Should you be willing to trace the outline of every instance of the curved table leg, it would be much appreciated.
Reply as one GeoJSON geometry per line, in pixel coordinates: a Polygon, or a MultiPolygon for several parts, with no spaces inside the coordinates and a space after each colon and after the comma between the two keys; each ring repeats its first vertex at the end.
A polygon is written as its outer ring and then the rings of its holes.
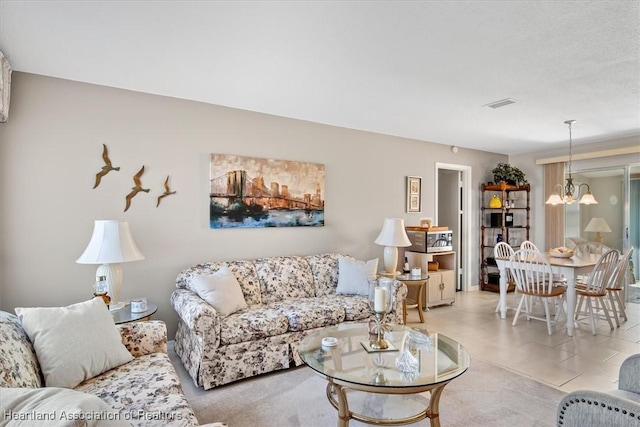
{"type": "Polygon", "coordinates": [[[430,427],[440,427],[439,412],[439,404],[440,398],[445,386],[449,383],[445,383],[432,389],[429,403],[429,407],[427,411],[427,416],[430,420],[430,427]]]}
{"type": "Polygon", "coordinates": [[[337,396],[338,404],[338,420],[337,427],[348,427],[350,418],[351,418],[345,391],[343,387],[333,383],[329,382],[327,385],[326,392],[330,402],[332,402],[331,396],[332,392],[337,396]]]}
{"type": "MultiPolygon", "coordinates": [[[[356,414],[355,418],[365,423],[385,425],[398,425],[417,422],[425,418],[429,418],[430,422],[430,427],[440,427],[439,412],[439,402],[444,388],[449,382],[437,385],[430,390],[430,397],[428,407],[421,413],[413,417],[400,420],[380,420],[376,421],[360,419],[356,414]]],[[[329,381],[326,388],[326,394],[329,401],[338,411],[338,427],[348,427],[350,419],[354,418],[349,409],[346,393],[346,387],[344,387],[329,381]],[[331,396],[335,395],[335,399],[331,396]]]]}

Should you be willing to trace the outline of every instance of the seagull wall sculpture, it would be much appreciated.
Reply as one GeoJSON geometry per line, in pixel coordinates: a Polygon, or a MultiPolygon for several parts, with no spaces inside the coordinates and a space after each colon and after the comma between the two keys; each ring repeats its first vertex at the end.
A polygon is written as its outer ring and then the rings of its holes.
{"type": "Polygon", "coordinates": [[[164,186],[165,190],[161,195],[157,197],[157,203],[156,207],[158,207],[162,198],[174,194],[176,194],[176,191],[171,191],[169,185],[169,176],[167,176],[166,181],[165,179],[164,186]]]}
{"type": "Polygon", "coordinates": [[[126,197],[126,206],[124,210],[125,212],[129,209],[132,200],[140,191],[148,193],[151,190],[149,189],[142,188],[141,177],[144,172],[144,167],[143,165],[139,172],[135,174],[133,178],[135,185],[130,193],[126,197]]]}
{"type": "Polygon", "coordinates": [[[121,167],[113,167],[108,155],[108,151],[106,146],[107,145],[103,144],[103,152],[102,157],[106,165],[102,167],[101,171],[96,174],[95,183],[93,189],[95,189],[100,183],[102,178],[111,171],[116,170],[114,171],[119,171],[121,167]]]}

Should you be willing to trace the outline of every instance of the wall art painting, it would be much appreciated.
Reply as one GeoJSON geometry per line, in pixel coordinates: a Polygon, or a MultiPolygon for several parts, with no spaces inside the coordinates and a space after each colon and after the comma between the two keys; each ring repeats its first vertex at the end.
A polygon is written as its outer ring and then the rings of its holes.
{"type": "Polygon", "coordinates": [[[313,227],[324,226],[324,181],[325,169],[323,164],[298,162],[222,154],[211,154],[210,169],[210,228],[255,228],[278,227],[296,227],[300,226],[313,227]]]}

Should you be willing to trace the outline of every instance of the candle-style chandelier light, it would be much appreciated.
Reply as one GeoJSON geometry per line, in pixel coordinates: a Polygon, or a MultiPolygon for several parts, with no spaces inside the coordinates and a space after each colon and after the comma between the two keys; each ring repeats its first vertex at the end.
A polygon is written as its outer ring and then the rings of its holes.
{"type": "Polygon", "coordinates": [[[588,184],[584,183],[579,185],[576,193],[576,187],[573,183],[572,172],[572,126],[577,120],[568,120],[563,122],[569,126],[569,164],[567,181],[563,189],[561,184],[556,184],[554,187],[554,191],[545,203],[548,204],[554,205],[561,204],[572,204],[577,202],[588,205],[598,203],[591,192],[588,184]],[[581,187],[587,186],[587,192],[580,198],[579,193],[581,187]],[[563,192],[562,197],[556,189],[559,187],[560,192],[563,192]],[[577,197],[573,197],[575,193],[577,197]]]}

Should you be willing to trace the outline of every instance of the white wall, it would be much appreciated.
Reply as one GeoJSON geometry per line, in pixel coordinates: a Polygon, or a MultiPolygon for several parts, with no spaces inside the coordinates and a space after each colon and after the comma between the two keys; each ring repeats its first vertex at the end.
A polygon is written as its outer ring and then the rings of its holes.
{"type": "MultiPolygon", "coordinates": [[[[160,307],[155,318],[166,320],[172,337],[177,319],[168,302],[177,273],[187,266],[206,261],[297,254],[302,255],[332,251],[348,253],[362,259],[382,256],[382,248],[373,243],[385,217],[402,216],[408,225],[417,224],[420,217],[434,217],[434,166],[436,161],[471,166],[474,183],[490,182],[492,169],[507,156],[464,149],[453,155],[448,146],[346,129],[217,106],[14,72],[9,121],[0,125],[0,230],[2,237],[0,260],[0,309],[12,312],[15,306],[49,306],[70,304],[91,297],[96,266],[75,264],[90,239],[94,219],[126,219],[146,260],[125,264],[123,298],[146,296],[160,307]],[[208,223],[209,153],[221,153],[321,163],[326,166],[326,195],[325,228],[243,229],[210,230],[208,223]],[[405,214],[405,180],[406,175],[423,176],[423,213],[405,214]],[[126,194],[133,185],[132,176],[144,165],[143,183],[152,192],[136,196],[130,209],[123,213],[126,194]],[[122,168],[119,172],[111,172],[97,189],[92,189],[95,175],[102,167],[102,143],[107,144],[113,164],[122,168]],[[176,195],[166,198],[156,209],[156,199],[168,174],[176,195]]],[[[469,242],[478,242],[478,229],[468,230],[469,242]]],[[[472,215],[478,217],[479,193],[474,199],[472,215]]],[[[476,246],[472,244],[471,259],[479,259],[476,246]]]]}

